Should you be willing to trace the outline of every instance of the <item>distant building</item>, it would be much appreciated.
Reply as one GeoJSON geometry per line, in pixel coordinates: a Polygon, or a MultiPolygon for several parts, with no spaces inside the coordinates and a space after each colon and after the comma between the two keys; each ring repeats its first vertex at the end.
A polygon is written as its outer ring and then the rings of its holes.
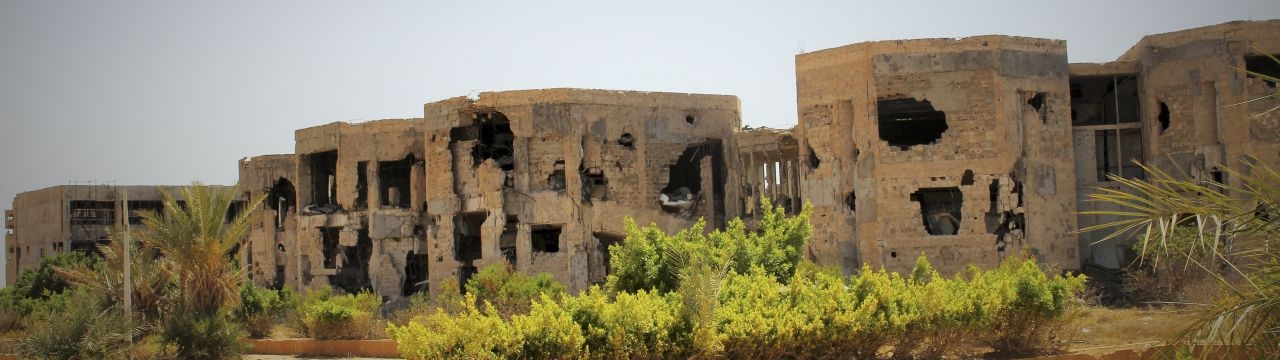
{"type": "Polygon", "coordinates": [[[12,209],[5,212],[5,245],[7,260],[6,285],[12,285],[23,269],[37,267],[43,257],[71,251],[96,252],[97,245],[109,243],[109,229],[120,228],[127,222],[138,227],[141,223],[140,211],[147,210],[159,212],[163,211],[161,190],[168,191],[179,201],[183,200],[180,186],[168,186],[62,185],[18,194],[13,200],[12,209]],[[126,205],[122,197],[127,190],[128,215],[124,211],[126,205]]]}

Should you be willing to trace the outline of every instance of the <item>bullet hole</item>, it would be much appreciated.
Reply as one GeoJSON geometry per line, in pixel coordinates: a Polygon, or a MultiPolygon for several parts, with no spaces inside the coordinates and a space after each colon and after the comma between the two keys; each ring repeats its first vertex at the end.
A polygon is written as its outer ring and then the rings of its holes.
{"type": "Polygon", "coordinates": [[[692,124],[696,121],[695,120],[694,116],[690,115],[687,115],[685,118],[685,122],[691,124],[692,124]]]}
{"type": "Polygon", "coordinates": [[[630,149],[634,149],[634,145],[635,139],[630,133],[624,133],[618,138],[617,143],[625,148],[630,149]]]}

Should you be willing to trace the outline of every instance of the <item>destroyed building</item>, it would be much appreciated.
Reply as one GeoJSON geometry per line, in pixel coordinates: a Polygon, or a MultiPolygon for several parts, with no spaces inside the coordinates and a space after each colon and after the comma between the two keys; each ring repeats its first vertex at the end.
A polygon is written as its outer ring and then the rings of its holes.
{"type": "Polygon", "coordinates": [[[366,288],[388,297],[404,296],[430,288],[437,290],[450,279],[462,282],[485,265],[506,262],[525,272],[547,272],[574,290],[603,281],[609,261],[608,246],[622,241],[624,216],[674,232],[703,217],[714,227],[739,214],[727,200],[738,198],[733,175],[739,172],[733,132],[741,125],[737,98],[730,96],[564,89],[482,93],[477,100],[462,97],[426,104],[423,118],[323,125],[296,131],[296,155],[261,156],[241,161],[240,187],[247,198],[266,196],[262,218],[251,232],[243,259],[256,283],[305,289],[327,284],[350,292],[366,288]]]}
{"type": "Polygon", "coordinates": [[[1069,137],[1066,45],[1064,41],[1001,36],[984,36],[967,38],[908,40],[861,43],[796,56],[799,121],[795,131],[805,167],[801,174],[801,194],[815,206],[814,223],[818,223],[809,250],[820,264],[838,264],[848,272],[863,263],[900,272],[910,271],[918,255],[925,254],[942,273],[955,273],[968,264],[993,267],[1004,256],[1026,251],[1041,257],[1045,263],[1076,267],[1074,171],[1069,137]]]}
{"type": "MultiPolygon", "coordinates": [[[[525,272],[547,272],[574,291],[604,280],[610,259],[607,246],[623,241],[625,216],[673,232],[704,218],[712,230],[739,216],[752,225],[766,196],[793,214],[812,203],[814,232],[804,257],[852,273],[863,264],[903,272],[923,253],[945,274],[969,265],[992,266],[1005,257],[1026,253],[1057,269],[1119,268],[1133,257],[1127,250],[1132,239],[1099,243],[1100,233],[1077,233],[1079,228],[1112,220],[1076,212],[1106,209],[1084,199],[1097,188],[1118,188],[1106,176],[1145,177],[1130,161],[1137,159],[1191,178],[1239,185],[1224,169],[1238,167],[1246,154],[1270,165],[1280,164],[1280,111],[1251,117],[1280,104],[1274,99],[1232,106],[1276,91],[1275,84],[1240,73],[1235,67],[1277,75],[1280,68],[1258,49],[1280,49],[1280,20],[1230,23],[1145,37],[1114,62],[1070,64],[1065,41],[1004,36],[866,42],[796,56],[798,123],[793,129],[741,129],[738,99],[732,96],[569,89],[494,92],[427,103],[422,118],[327,124],[296,131],[295,154],[258,156],[240,161],[240,199],[266,199],[239,259],[257,284],[298,289],[327,285],[348,291],[367,289],[392,299],[457,284],[488,264],[508,263],[525,272]]],[[[32,202],[43,190],[19,195],[6,219],[10,279],[39,261],[25,246],[59,252],[70,233],[54,231],[72,211],[69,201],[53,207],[32,202]]]]}

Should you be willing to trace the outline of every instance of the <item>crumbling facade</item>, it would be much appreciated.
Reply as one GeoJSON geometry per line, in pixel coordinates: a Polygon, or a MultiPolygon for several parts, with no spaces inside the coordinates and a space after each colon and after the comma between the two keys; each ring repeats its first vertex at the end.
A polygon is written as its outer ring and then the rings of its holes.
{"type": "Polygon", "coordinates": [[[815,231],[809,250],[819,263],[836,264],[850,272],[862,263],[901,272],[908,271],[922,253],[943,273],[955,273],[968,264],[991,267],[1004,257],[1026,251],[1048,263],[1073,268],[1076,262],[1074,173],[1069,137],[1066,47],[1063,41],[999,36],[983,36],[960,39],[933,39],[863,43],[798,55],[796,59],[799,119],[796,131],[805,169],[801,173],[801,193],[815,205],[815,231]]]}
{"type": "Polygon", "coordinates": [[[271,155],[242,160],[240,184],[246,198],[266,197],[264,210],[242,257],[254,282],[305,289],[327,284],[347,291],[372,290],[386,297],[406,296],[429,288],[438,291],[452,279],[460,283],[486,265],[505,262],[522,271],[547,272],[574,290],[603,281],[609,261],[608,246],[622,241],[624,216],[674,232],[704,217],[715,227],[740,214],[729,200],[738,198],[736,173],[740,172],[733,133],[741,125],[737,99],[731,96],[560,89],[482,93],[478,99],[454,98],[425,105],[424,118],[329,124],[296,131],[296,155],[271,155]]]}
{"type": "MultiPolygon", "coordinates": [[[[263,210],[239,256],[249,278],[261,285],[299,289],[328,285],[348,291],[369,290],[392,299],[423,291],[451,291],[485,265],[507,263],[526,272],[547,272],[574,291],[605,280],[610,260],[608,246],[622,241],[625,216],[673,232],[704,218],[712,230],[739,216],[752,225],[764,196],[794,213],[811,202],[815,230],[804,256],[851,273],[863,264],[904,272],[924,253],[945,274],[972,264],[991,267],[1005,257],[1025,253],[1056,269],[1119,268],[1129,259],[1127,240],[1097,244],[1100,234],[1076,232],[1079,228],[1112,220],[1076,212],[1106,209],[1084,199],[1097,188],[1118,188],[1106,176],[1145,177],[1133,159],[1197,179],[1239,185],[1223,168],[1237,168],[1246,154],[1268,164],[1280,164],[1280,112],[1251,116],[1280,105],[1276,99],[1232,105],[1275,92],[1275,84],[1242,74],[1233,66],[1275,75],[1280,69],[1258,49],[1280,49],[1280,21],[1230,23],[1146,37],[1115,62],[1069,65],[1064,41],[1003,36],[868,42],[802,54],[796,57],[798,124],[794,129],[741,129],[738,99],[732,96],[570,89],[497,92],[426,103],[422,118],[327,124],[296,131],[295,154],[258,156],[240,161],[241,199],[265,198],[263,210]]],[[[68,252],[66,243],[102,238],[107,220],[95,230],[74,230],[70,221],[82,208],[83,189],[57,187],[18,195],[6,217],[9,282],[43,255],[27,249],[68,252]]],[[[119,210],[118,203],[92,205],[119,210]]]]}

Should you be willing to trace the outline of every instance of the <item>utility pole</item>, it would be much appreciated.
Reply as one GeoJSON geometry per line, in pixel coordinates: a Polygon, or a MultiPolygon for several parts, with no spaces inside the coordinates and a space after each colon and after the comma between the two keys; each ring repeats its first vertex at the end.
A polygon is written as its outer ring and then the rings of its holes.
{"type": "Polygon", "coordinates": [[[123,288],[124,314],[126,323],[124,328],[129,329],[129,341],[132,345],[132,291],[131,268],[131,255],[132,249],[130,231],[130,215],[129,210],[127,188],[123,188],[123,193],[122,200],[124,212],[123,230],[123,288]]]}

